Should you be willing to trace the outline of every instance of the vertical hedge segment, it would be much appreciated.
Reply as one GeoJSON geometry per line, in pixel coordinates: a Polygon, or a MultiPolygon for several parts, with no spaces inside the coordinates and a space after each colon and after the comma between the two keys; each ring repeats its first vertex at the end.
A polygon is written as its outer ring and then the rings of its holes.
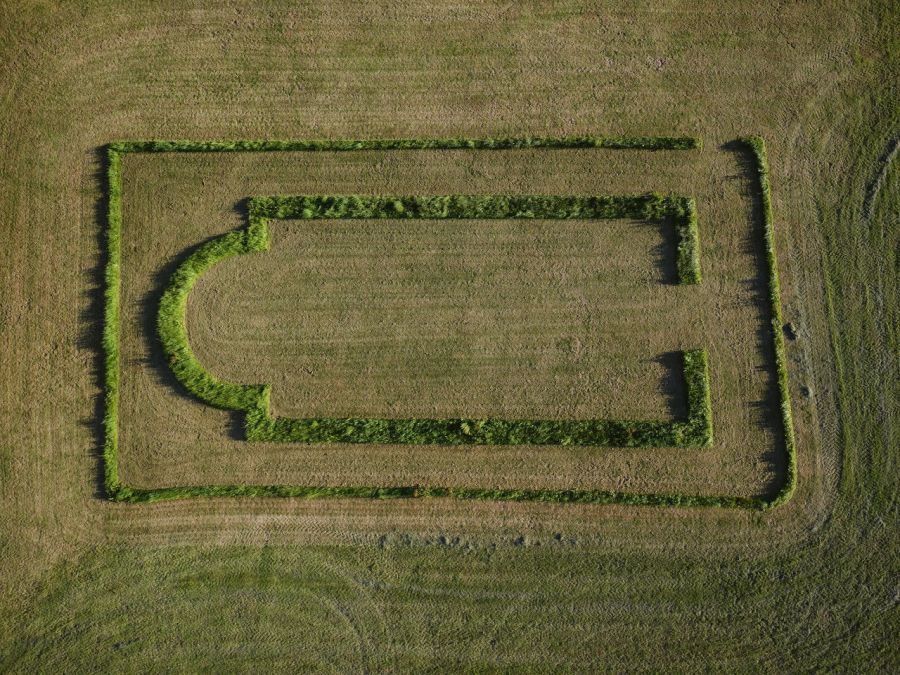
{"type": "Polygon", "coordinates": [[[105,386],[103,423],[104,435],[103,455],[104,465],[104,481],[107,494],[113,497],[119,492],[121,486],[118,474],[118,426],[119,344],[118,340],[119,320],[121,204],[121,153],[109,147],[107,155],[108,203],[107,220],[107,258],[105,271],[104,316],[102,343],[104,354],[104,382],[105,386]]]}
{"type": "Polygon", "coordinates": [[[700,261],[700,242],[698,220],[695,201],[691,198],[683,198],[676,218],[677,252],[676,264],[680,283],[687,284],[699,284],[702,280],[700,261]]]}

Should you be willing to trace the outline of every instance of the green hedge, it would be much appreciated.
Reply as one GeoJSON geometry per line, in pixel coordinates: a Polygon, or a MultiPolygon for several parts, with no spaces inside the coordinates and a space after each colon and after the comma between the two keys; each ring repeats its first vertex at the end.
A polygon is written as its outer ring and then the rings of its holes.
{"type": "Polygon", "coordinates": [[[120,268],[121,198],[122,191],[121,170],[121,154],[110,147],[107,154],[108,204],[107,221],[107,258],[104,277],[105,282],[104,297],[104,321],[102,339],[104,358],[104,382],[105,386],[103,423],[104,435],[103,453],[105,489],[108,495],[114,498],[122,488],[118,473],[118,417],[119,343],[118,339],[119,317],[120,268]]]}
{"type": "Polygon", "coordinates": [[[185,317],[188,296],[194,284],[201,274],[214,264],[228,257],[266,248],[267,241],[252,238],[250,230],[246,229],[225,234],[198,247],[174,272],[161,298],[157,319],[157,328],[169,366],[179,381],[194,395],[210,405],[226,409],[246,411],[258,406],[265,389],[263,385],[238,385],[222,381],[209,374],[194,356],[189,346],[185,317]]]}
{"type": "Polygon", "coordinates": [[[249,485],[219,485],[215,486],[194,486],[146,489],[128,489],[117,496],[119,501],[134,503],[147,503],[175,499],[237,497],[266,497],[316,499],[329,497],[379,499],[442,498],[500,501],[520,501],[554,503],[606,504],[619,504],[641,506],[746,508],[757,509],[765,508],[765,502],[756,498],[735,496],[703,496],[666,493],[631,493],[603,490],[505,489],[479,489],[412,486],[375,487],[249,485]]]}
{"type": "MultiPolygon", "coordinates": [[[[756,158],[765,214],[765,226],[776,357],[789,464],[786,483],[773,499],[733,496],[706,496],[667,494],[638,494],[599,490],[558,490],[474,489],[415,486],[381,487],[275,486],[225,485],[138,489],[122,486],[117,473],[117,422],[119,363],[118,350],[120,237],[121,227],[121,155],[127,152],[177,152],[399,149],[442,149],[465,148],[490,149],[543,147],[568,148],[589,147],[681,150],[701,147],[698,138],[617,138],[585,137],[561,138],[353,141],[249,141],[221,142],[171,141],[137,141],[109,145],[108,189],[109,193],[104,333],[105,373],[104,459],[106,487],[109,497],[118,501],[141,502],[199,497],[278,497],[319,498],[323,497],[402,498],[435,497],[513,501],[743,508],[766,509],[786,502],[796,486],[796,455],[790,409],[783,341],[780,328],[781,313],[766,156],[762,138],[743,139],[756,158]]],[[[196,249],[191,265],[185,267],[181,291],[171,291],[166,300],[171,317],[183,316],[183,301],[196,277],[220,255],[233,255],[266,248],[265,219],[272,216],[252,215],[247,229],[217,245],[213,242],[196,249]]],[[[229,385],[207,375],[200,377],[191,368],[193,356],[181,352],[182,373],[189,386],[226,408],[239,403],[246,412],[249,426],[268,418],[268,389],[262,386],[229,385]]],[[[688,433],[711,439],[712,431],[708,385],[698,386],[692,378],[702,377],[708,382],[706,353],[700,350],[683,355],[690,415],[687,423],[695,425],[688,433]]],[[[679,231],[679,273],[682,283],[700,281],[699,266],[687,261],[700,260],[694,204],[681,203],[688,220],[675,221],[679,231]],[[694,278],[686,271],[697,270],[694,278]]],[[[177,340],[183,325],[167,324],[163,317],[159,332],[177,340]]]]}
{"type": "Polygon", "coordinates": [[[767,155],[764,139],[756,135],[740,139],[748,148],[754,159],[762,203],[768,278],[768,288],[772,317],[771,331],[774,347],[782,422],[787,460],[785,481],[774,497],[765,503],[766,508],[773,508],[788,501],[795,491],[797,482],[797,454],[791,404],[783,330],[783,320],[780,296],[780,286],[775,241],[774,221],[772,211],[767,155]]]}
{"type": "Polygon", "coordinates": [[[610,195],[600,196],[549,196],[529,195],[511,196],[477,195],[410,196],[320,195],[255,197],[248,202],[251,221],[261,222],[267,219],[347,219],[368,218],[421,219],[425,218],[482,219],[606,219],[629,218],[645,220],[672,219],[676,229],[677,250],[676,263],[680,283],[695,284],[701,282],[699,234],[695,202],[692,198],[670,195],[651,194],[635,196],[610,195]]]}
{"type": "Polygon", "coordinates": [[[680,206],[676,219],[677,251],[676,263],[680,283],[687,284],[699,284],[702,280],[700,261],[700,243],[697,212],[695,202],[692,198],[685,198],[680,206]]]}
{"type": "Polygon", "coordinates": [[[378,139],[358,140],[336,139],[304,140],[247,140],[225,141],[161,140],[124,141],[111,144],[110,148],[117,152],[249,152],[296,151],[414,150],[441,150],[464,149],[493,150],[541,148],[562,149],[590,149],[680,150],[701,149],[702,143],[698,137],[636,137],[568,136],[564,137],[527,137],[440,139],[378,139]]]}
{"type": "Polygon", "coordinates": [[[187,298],[196,279],[213,264],[230,256],[268,248],[268,219],[367,218],[656,218],[685,215],[688,199],[655,195],[578,197],[544,196],[348,196],[296,196],[252,198],[249,203],[249,226],[244,230],[228,233],[198,247],[175,271],[161,299],[157,327],[166,358],[177,379],[195,396],[214,407],[246,412],[246,437],[252,441],[325,443],[330,442],[400,444],[573,445],[627,447],[709,446],[713,440],[709,401],[707,356],[700,350],[684,353],[684,366],[689,414],[687,420],[671,422],[627,420],[512,420],[498,419],[272,418],[269,414],[269,388],[265,385],[238,385],[215,379],[197,360],[190,349],[185,321],[187,298]]]}

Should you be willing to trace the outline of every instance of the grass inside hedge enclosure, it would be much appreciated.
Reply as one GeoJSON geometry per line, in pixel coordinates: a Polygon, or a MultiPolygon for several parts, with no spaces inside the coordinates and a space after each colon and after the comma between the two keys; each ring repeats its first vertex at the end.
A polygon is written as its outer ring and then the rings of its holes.
{"type": "MultiPolygon", "coordinates": [[[[640,494],[603,490],[466,489],[416,485],[391,487],[363,486],[209,485],[138,489],[121,484],[118,473],[119,294],[122,179],[122,155],[131,152],[348,151],[356,150],[431,149],[603,148],[610,149],[670,150],[700,149],[700,139],[677,137],[570,137],[488,139],[325,141],[127,141],[108,145],[108,215],[105,311],[103,342],[105,357],[104,471],[107,495],[116,501],[141,502],[199,497],[318,497],[403,498],[436,497],[509,501],[744,508],[767,509],[788,501],[796,485],[796,461],[783,343],[780,330],[780,304],[765,149],[761,138],[743,139],[756,159],[764,208],[774,337],[789,469],[783,487],[771,498],[722,495],[640,494]]],[[[521,217],[553,217],[544,214],[555,211],[558,217],[587,218],[587,214],[622,213],[598,217],[673,218],[676,229],[678,278],[681,283],[697,283],[701,281],[696,207],[691,199],[653,195],[644,197],[560,198],[537,204],[527,198],[500,198],[488,204],[476,198],[414,198],[364,204],[352,197],[340,202],[330,198],[259,198],[251,201],[250,222],[245,230],[230,233],[198,248],[176,273],[162,301],[158,329],[162,340],[169,345],[172,367],[185,386],[213,406],[246,411],[248,431],[262,435],[278,434],[280,421],[269,417],[269,389],[263,385],[237,385],[217,380],[201,367],[188,348],[184,323],[184,304],[192,284],[203,271],[225,257],[265,249],[268,245],[266,221],[272,218],[335,217],[335,209],[346,217],[375,217],[362,212],[381,211],[384,217],[440,217],[420,214],[471,212],[483,219],[496,212],[514,210],[521,217]]],[[[512,440],[531,434],[556,435],[553,442],[578,441],[580,433],[599,437],[601,433],[637,444],[666,436],[666,444],[677,434],[682,444],[709,445],[712,435],[707,356],[703,349],[683,353],[689,416],[661,431],[654,423],[606,422],[607,428],[571,429],[569,434],[516,426],[521,420],[502,430],[486,420],[455,420],[453,425],[424,430],[414,425],[403,432],[444,437],[455,435],[459,442],[512,440]]],[[[338,435],[346,443],[347,429],[334,420],[313,427],[299,420],[303,434],[338,435]]],[[[395,419],[393,430],[377,424],[366,433],[394,436],[399,432],[395,419]]]]}

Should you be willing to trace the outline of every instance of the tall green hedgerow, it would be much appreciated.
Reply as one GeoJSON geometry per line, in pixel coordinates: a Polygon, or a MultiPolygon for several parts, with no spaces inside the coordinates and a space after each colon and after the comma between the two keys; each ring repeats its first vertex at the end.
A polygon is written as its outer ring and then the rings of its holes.
{"type": "Polygon", "coordinates": [[[118,472],[118,425],[119,343],[118,338],[119,314],[121,205],[122,182],[121,177],[121,153],[111,148],[107,152],[108,199],[107,258],[105,270],[104,317],[102,340],[104,355],[104,380],[105,386],[103,423],[104,435],[103,455],[105,489],[110,496],[116,496],[121,488],[118,472]]]}
{"type": "Polygon", "coordinates": [[[656,137],[588,136],[569,136],[565,137],[531,137],[419,139],[376,139],[358,140],[336,139],[302,140],[247,140],[225,141],[155,140],[122,141],[111,144],[110,148],[117,152],[239,152],[312,151],[401,150],[442,150],[465,149],[490,150],[542,148],[555,149],[591,149],[678,150],[700,149],[702,145],[700,138],[665,136],[656,137]]]}
{"type": "MultiPolygon", "coordinates": [[[[222,142],[174,141],[134,141],[111,144],[108,149],[109,199],[104,333],[106,398],[104,455],[106,488],[110,498],[133,503],[201,497],[269,497],[446,498],[575,503],[768,509],[786,502],[796,486],[796,457],[785,361],[767,165],[763,140],[755,137],[743,139],[756,158],[765,216],[765,229],[776,357],[789,462],[787,481],[773,499],[719,495],[639,494],[600,490],[473,489],[428,486],[368,487],[248,485],[214,485],[139,489],[122,486],[117,471],[117,423],[119,360],[118,336],[121,211],[121,157],[128,152],[210,152],[229,151],[426,149],[605,148],[660,150],[699,149],[699,139],[671,137],[647,138],[578,137],[558,138],[337,141],[244,141],[222,142]]],[[[172,348],[173,364],[190,391],[217,406],[245,411],[248,427],[269,434],[280,422],[269,417],[269,389],[263,385],[235,385],[219,381],[204,371],[190,351],[173,345],[187,345],[184,318],[185,299],[198,275],[223,257],[264,249],[267,245],[267,219],[282,217],[300,207],[300,217],[334,217],[333,212],[359,213],[371,208],[387,217],[398,217],[396,202],[362,205],[351,202],[281,203],[277,201],[253,200],[248,228],[197,248],[181,268],[177,288],[168,287],[158,324],[160,335],[172,348]]],[[[543,206],[575,214],[575,208],[602,211],[608,208],[636,209],[641,213],[608,217],[676,218],[679,248],[678,267],[681,283],[699,283],[699,245],[693,201],[670,202],[653,195],[623,202],[557,202],[543,206]]],[[[707,356],[703,350],[684,352],[684,371],[689,413],[679,430],[700,445],[711,444],[712,429],[707,356]]],[[[456,420],[458,432],[468,435],[533,433],[535,429],[493,429],[483,420],[456,420]]],[[[432,214],[434,209],[491,209],[499,206],[449,201],[442,203],[430,200],[408,204],[401,200],[399,206],[432,214]]],[[[520,217],[549,217],[532,215],[535,204],[514,200],[506,206],[521,211],[520,217]]],[[[632,432],[626,429],[610,429],[610,433],[632,432]]],[[[346,432],[334,426],[334,433],[346,432]]]]}
{"type": "Polygon", "coordinates": [[[246,412],[246,436],[251,441],[373,443],[396,444],[568,445],[634,447],[709,446],[712,436],[706,353],[699,350],[685,353],[684,367],[689,403],[688,420],[669,422],[630,420],[525,420],[456,418],[448,419],[325,418],[272,418],[269,414],[269,388],[265,385],[236,385],[218,380],[205,370],[190,350],[185,320],[187,297],[197,278],[213,264],[230,256],[268,248],[268,219],[373,218],[653,218],[684,214],[686,201],[682,198],[656,195],[638,196],[492,196],[478,195],[418,196],[284,196],[252,198],[249,203],[249,223],[246,229],[225,234],[198,247],[174,272],[160,302],[157,325],[165,354],[174,374],[187,390],[211,406],[246,412]]]}
{"type": "Polygon", "coordinates": [[[680,282],[688,284],[699,284],[702,279],[700,260],[700,245],[698,221],[695,201],[691,198],[684,198],[676,223],[677,241],[677,254],[676,263],[680,282]]]}
{"type": "Polygon", "coordinates": [[[632,493],[604,490],[511,489],[452,488],[418,485],[389,487],[250,485],[212,485],[208,486],[191,486],[130,490],[118,500],[133,503],[149,503],[167,500],[197,498],[254,497],[315,499],[329,498],[403,499],[426,498],[443,498],[496,501],[595,504],[619,504],[639,506],[673,507],[764,508],[765,504],[759,498],[736,496],[719,496],[687,495],[671,493],[632,493]]]}
{"type": "Polygon", "coordinates": [[[797,480],[797,453],[791,405],[787,365],[782,325],[783,321],[777,258],[776,253],[774,223],[772,211],[767,155],[764,139],[757,136],[748,136],[740,139],[749,149],[754,159],[762,203],[764,231],[768,278],[768,293],[772,316],[771,332],[774,346],[781,414],[787,458],[787,463],[785,480],[780,490],[766,505],[770,509],[789,500],[796,488],[797,480]]]}

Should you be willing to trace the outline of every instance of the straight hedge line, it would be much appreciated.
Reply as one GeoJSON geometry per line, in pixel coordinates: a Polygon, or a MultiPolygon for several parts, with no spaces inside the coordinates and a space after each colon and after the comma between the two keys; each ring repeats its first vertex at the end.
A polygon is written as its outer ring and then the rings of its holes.
{"type": "Polygon", "coordinates": [[[773,508],[788,501],[794,493],[797,483],[797,452],[792,413],[785,347],[783,333],[783,320],[772,208],[767,155],[764,138],[757,136],[749,136],[738,139],[748,148],[754,159],[763,209],[764,233],[768,278],[768,292],[772,316],[771,331],[775,354],[775,359],[787,463],[785,481],[777,493],[765,503],[765,508],[773,508]]]}
{"type": "Polygon", "coordinates": [[[107,258],[104,273],[104,320],[102,336],[102,344],[104,355],[104,411],[102,423],[104,434],[103,448],[104,484],[108,496],[113,499],[120,493],[121,485],[118,473],[118,440],[119,360],[119,299],[121,244],[121,197],[122,193],[121,170],[121,154],[110,147],[107,153],[107,171],[108,191],[106,245],[107,258]]]}
{"type": "Polygon", "coordinates": [[[682,201],[676,222],[676,236],[677,244],[676,264],[679,282],[683,284],[699,284],[702,280],[700,260],[700,240],[696,205],[693,198],[687,198],[682,201]]]}
{"type": "Polygon", "coordinates": [[[127,493],[117,494],[117,500],[132,503],[147,503],[175,499],[237,497],[300,498],[304,499],[337,498],[394,499],[429,498],[445,498],[515,502],[521,501],[572,504],[613,504],[643,506],[709,507],[763,509],[767,507],[764,501],[754,497],[685,495],[670,493],[630,493],[605,490],[501,489],[484,489],[413,486],[374,487],[330,486],[240,485],[213,485],[209,486],[192,486],[146,489],[126,489],[127,493]]]}

